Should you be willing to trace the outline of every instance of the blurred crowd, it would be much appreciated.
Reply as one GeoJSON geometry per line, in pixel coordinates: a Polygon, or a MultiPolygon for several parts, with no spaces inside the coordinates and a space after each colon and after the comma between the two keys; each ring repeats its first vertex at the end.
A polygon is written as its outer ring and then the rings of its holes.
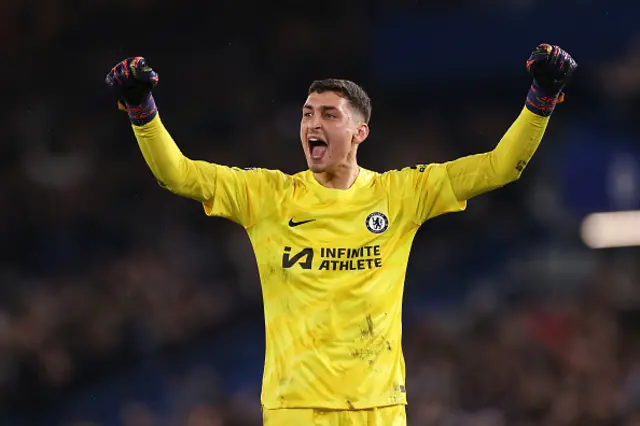
{"type": "MultiPolygon", "coordinates": [[[[453,315],[428,313],[405,330],[405,354],[408,364],[409,424],[435,426],[534,426],[635,426],[640,424],[640,311],[621,305],[610,297],[610,271],[601,270],[580,298],[559,297],[552,301],[523,298],[517,295],[500,300],[484,297],[470,298],[463,311],[453,315]]],[[[159,373],[152,384],[163,388],[163,401],[129,399],[124,401],[111,416],[124,426],[204,425],[259,426],[261,422],[257,388],[228,393],[215,370],[204,364],[192,363],[180,374],[159,373]]],[[[67,423],[74,426],[95,426],[103,423],[84,420],[67,423]]]]}
{"type": "MultiPolygon", "coordinates": [[[[144,54],[161,76],[156,98],[164,121],[186,155],[230,165],[270,167],[294,173],[306,166],[296,137],[300,104],[312,79],[329,76],[349,77],[364,85],[373,98],[372,136],[361,151],[362,165],[381,171],[419,162],[442,161],[492,148],[519,111],[527,91],[527,75],[493,75],[490,79],[397,92],[376,82],[367,58],[376,54],[369,42],[379,13],[417,5],[358,1],[300,13],[287,6],[278,14],[267,3],[193,2],[192,8],[179,8],[170,2],[76,2],[11,0],[0,5],[2,47],[8,64],[0,70],[7,83],[2,123],[5,141],[0,146],[0,235],[0,407],[2,425],[169,426],[260,425],[259,387],[264,347],[260,288],[249,240],[237,225],[205,217],[199,204],[169,194],[156,184],[140,155],[126,119],[103,88],[102,79],[111,66],[124,57],[144,54]],[[479,84],[494,95],[489,100],[474,90],[479,84]],[[153,5],[153,24],[146,18],[153,5]]],[[[542,148],[520,182],[474,201],[467,212],[428,223],[417,237],[408,274],[405,337],[410,425],[445,426],[640,426],[640,332],[637,305],[624,303],[638,299],[637,271],[631,271],[624,297],[611,297],[619,266],[615,257],[594,260],[578,248],[575,219],[545,194],[559,196],[551,167],[554,149],[572,129],[602,113],[637,141],[640,134],[635,124],[640,96],[640,46],[630,38],[627,51],[605,66],[596,62],[560,108],[542,148]],[[514,273],[503,272],[516,255],[544,257],[542,246],[563,248],[553,264],[514,273]],[[492,283],[490,294],[468,298],[482,278],[492,283]],[[579,282],[568,291],[545,291],[566,281],[579,282]],[[589,267],[581,269],[570,255],[576,253],[589,267]]],[[[428,5],[429,13],[471,7],[460,3],[428,5]]],[[[491,2],[529,8],[540,2],[491,2]]]]}
{"type": "Polygon", "coordinates": [[[456,331],[449,330],[450,324],[443,325],[436,321],[427,321],[408,337],[408,364],[413,367],[407,387],[413,390],[413,403],[409,403],[412,425],[479,425],[494,426],[505,425],[528,426],[609,425],[630,426],[640,424],[640,348],[638,310],[619,309],[609,300],[608,277],[602,281],[594,282],[585,296],[577,300],[562,298],[545,302],[516,299],[496,311],[481,304],[470,309],[462,318],[456,331]]]}

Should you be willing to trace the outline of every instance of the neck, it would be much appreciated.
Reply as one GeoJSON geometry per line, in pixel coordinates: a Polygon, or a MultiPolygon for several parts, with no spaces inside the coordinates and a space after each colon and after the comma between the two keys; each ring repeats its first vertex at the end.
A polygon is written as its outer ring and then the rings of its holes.
{"type": "Polygon", "coordinates": [[[314,173],[314,176],[320,184],[328,188],[344,190],[349,189],[354,183],[359,175],[360,169],[356,162],[348,166],[344,166],[335,171],[330,172],[314,173]]]}

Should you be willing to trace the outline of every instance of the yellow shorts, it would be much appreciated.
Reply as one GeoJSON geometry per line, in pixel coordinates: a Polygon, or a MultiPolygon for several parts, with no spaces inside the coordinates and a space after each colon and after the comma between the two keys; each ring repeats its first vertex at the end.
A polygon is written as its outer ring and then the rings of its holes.
{"type": "Polygon", "coordinates": [[[337,410],[315,409],[289,409],[263,410],[263,425],[266,426],[406,426],[406,414],[404,405],[395,405],[391,406],[359,410],[337,410]]]}

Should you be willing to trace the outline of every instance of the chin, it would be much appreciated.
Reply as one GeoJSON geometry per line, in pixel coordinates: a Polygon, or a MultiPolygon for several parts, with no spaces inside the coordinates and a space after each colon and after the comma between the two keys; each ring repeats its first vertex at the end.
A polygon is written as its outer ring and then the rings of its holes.
{"type": "Polygon", "coordinates": [[[326,171],[327,170],[327,166],[326,165],[313,162],[309,161],[308,164],[309,169],[313,172],[316,173],[322,173],[326,171]]]}

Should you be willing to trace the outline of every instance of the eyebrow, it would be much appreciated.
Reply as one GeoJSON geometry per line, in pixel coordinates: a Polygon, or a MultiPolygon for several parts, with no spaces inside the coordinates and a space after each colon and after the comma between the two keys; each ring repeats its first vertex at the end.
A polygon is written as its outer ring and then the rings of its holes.
{"type": "MultiPolygon", "coordinates": [[[[339,111],[338,107],[326,105],[322,105],[319,107],[323,112],[330,111],[339,111]]],[[[302,108],[305,110],[313,110],[313,108],[311,105],[307,104],[302,108]]]]}

